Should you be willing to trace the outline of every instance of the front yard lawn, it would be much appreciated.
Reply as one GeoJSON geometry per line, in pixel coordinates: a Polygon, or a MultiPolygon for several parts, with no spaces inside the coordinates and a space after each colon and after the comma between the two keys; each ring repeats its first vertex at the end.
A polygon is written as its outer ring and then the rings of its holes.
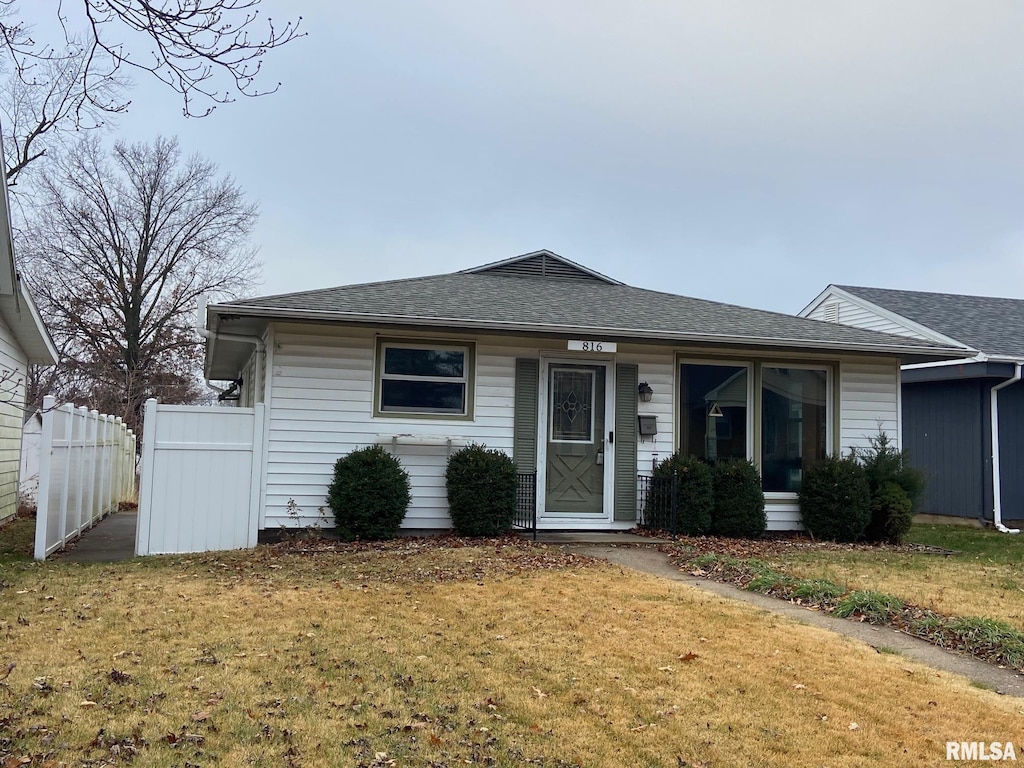
{"type": "Polygon", "coordinates": [[[973,687],[968,682],[839,636],[677,584],[516,540],[473,541],[447,540],[336,547],[336,551],[293,553],[267,546],[251,552],[143,559],[115,565],[7,562],[0,571],[0,676],[10,670],[0,685],[0,765],[85,765],[370,766],[541,765],[545,766],[856,765],[945,765],[945,741],[1008,741],[1024,734],[1024,702],[973,687]]]}
{"type": "Polygon", "coordinates": [[[995,531],[956,526],[913,526],[907,543],[932,546],[956,552],[946,555],[917,551],[911,546],[900,548],[860,546],[856,547],[843,546],[782,549],[772,552],[767,559],[788,574],[798,577],[832,581],[851,590],[871,590],[895,596],[906,602],[946,615],[982,617],[1000,619],[1024,631],[1024,535],[1008,535],[995,531]]]}

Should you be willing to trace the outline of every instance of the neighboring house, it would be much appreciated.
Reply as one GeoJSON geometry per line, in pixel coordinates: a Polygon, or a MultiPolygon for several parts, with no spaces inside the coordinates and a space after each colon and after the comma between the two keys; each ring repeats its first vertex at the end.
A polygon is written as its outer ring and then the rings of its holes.
{"type": "Polygon", "coordinates": [[[0,185],[4,186],[0,199],[0,304],[0,522],[14,515],[17,509],[20,460],[28,364],[51,365],[57,363],[57,353],[34,304],[16,269],[12,244],[6,181],[0,165],[0,185]]]}
{"type": "Polygon", "coordinates": [[[928,485],[921,512],[1006,526],[1024,523],[1024,383],[1020,383],[1024,349],[1024,300],[831,285],[799,314],[806,317],[875,330],[964,349],[959,359],[902,368],[902,410],[903,444],[913,464],[928,473],[928,485]]]}
{"type": "Polygon", "coordinates": [[[864,445],[879,425],[897,435],[899,364],[945,359],[960,352],[950,344],[907,338],[631,287],[545,250],[451,274],[332,288],[209,305],[206,310],[206,378],[235,381],[239,406],[266,403],[260,529],[316,523],[336,459],[358,448],[379,443],[398,456],[412,478],[413,498],[404,526],[416,529],[449,528],[444,475],[448,454],[471,441],[508,452],[523,473],[535,474],[538,526],[542,529],[628,529],[637,521],[637,478],[678,448],[706,458],[752,458],[763,471],[769,529],[801,528],[796,496],[805,467],[826,454],[864,445]]]}

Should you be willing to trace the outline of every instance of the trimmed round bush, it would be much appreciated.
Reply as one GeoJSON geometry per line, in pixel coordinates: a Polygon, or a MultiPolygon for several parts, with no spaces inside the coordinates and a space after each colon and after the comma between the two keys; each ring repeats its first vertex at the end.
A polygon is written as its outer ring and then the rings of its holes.
{"type": "Polygon", "coordinates": [[[714,502],[712,511],[710,531],[713,535],[741,538],[760,538],[766,529],[765,503],[760,475],[755,466],[748,460],[728,459],[716,462],[711,468],[714,502]]]}
{"type": "Polygon", "coordinates": [[[445,475],[450,514],[455,532],[463,536],[497,536],[510,531],[516,509],[518,480],[515,464],[509,456],[500,450],[488,450],[485,446],[472,444],[455,452],[449,459],[445,475]]]}
{"type": "Polygon", "coordinates": [[[711,469],[707,464],[697,457],[677,452],[658,464],[653,472],[652,483],[645,510],[645,517],[648,527],[657,528],[687,535],[704,535],[710,531],[713,500],[711,469]],[[675,475],[677,502],[675,520],[672,519],[671,506],[672,484],[675,475]]]}
{"type": "Polygon", "coordinates": [[[844,542],[852,542],[862,539],[871,517],[871,502],[870,491],[864,469],[852,456],[843,458],[829,456],[813,464],[805,470],[798,496],[804,525],[812,536],[820,539],[844,542]]]}
{"type": "Polygon", "coordinates": [[[328,485],[327,503],[333,513],[339,534],[346,539],[380,540],[394,538],[402,523],[411,499],[409,476],[398,459],[378,445],[355,450],[335,462],[333,481],[328,485]]]}
{"type": "Polygon", "coordinates": [[[889,481],[882,484],[878,490],[872,494],[871,505],[871,526],[881,523],[878,538],[872,540],[883,540],[889,543],[900,543],[909,531],[913,518],[913,503],[904,489],[897,482],[889,481]]]}

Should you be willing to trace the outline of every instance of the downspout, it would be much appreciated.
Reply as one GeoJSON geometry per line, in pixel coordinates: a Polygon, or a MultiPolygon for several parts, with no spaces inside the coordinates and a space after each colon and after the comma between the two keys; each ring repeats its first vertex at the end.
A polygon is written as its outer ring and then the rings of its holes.
{"type": "Polygon", "coordinates": [[[990,391],[990,408],[992,451],[993,515],[993,524],[998,531],[1011,534],[1019,534],[1021,529],[1010,529],[1002,524],[1000,473],[1000,454],[998,416],[998,391],[1020,381],[1022,377],[1022,363],[1016,362],[1013,376],[1001,383],[992,387],[990,391]]]}
{"type": "MultiPolygon", "coordinates": [[[[196,331],[209,341],[212,350],[213,345],[219,340],[253,344],[255,348],[254,375],[254,394],[253,403],[263,402],[263,377],[259,375],[266,350],[265,340],[258,336],[212,332],[205,327],[205,320],[207,300],[206,295],[199,297],[197,317],[196,331]]],[[[221,392],[225,391],[212,384],[210,379],[205,379],[207,386],[215,391],[221,392]]]]}

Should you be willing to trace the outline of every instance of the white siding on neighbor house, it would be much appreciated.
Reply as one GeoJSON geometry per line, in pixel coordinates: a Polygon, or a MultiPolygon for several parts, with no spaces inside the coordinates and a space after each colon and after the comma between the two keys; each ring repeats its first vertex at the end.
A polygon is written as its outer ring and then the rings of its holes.
{"type": "Polygon", "coordinates": [[[878,359],[871,361],[842,362],[840,369],[841,410],[840,415],[841,430],[840,439],[841,452],[844,456],[853,448],[869,448],[869,438],[876,436],[880,427],[901,445],[899,411],[899,365],[897,360],[878,359]]]}
{"type": "Polygon", "coordinates": [[[925,340],[929,338],[920,333],[871,309],[862,306],[845,297],[829,294],[806,316],[811,319],[826,320],[826,309],[829,305],[838,304],[838,323],[874,331],[889,333],[925,340]]]}
{"type": "Polygon", "coordinates": [[[0,521],[14,515],[17,509],[19,472],[21,455],[21,437],[24,414],[25,386],[27,371],[27,357],[21,349],[6,324],[0,321],[0,377],[4,377],[0,385],[0,521]]]}

